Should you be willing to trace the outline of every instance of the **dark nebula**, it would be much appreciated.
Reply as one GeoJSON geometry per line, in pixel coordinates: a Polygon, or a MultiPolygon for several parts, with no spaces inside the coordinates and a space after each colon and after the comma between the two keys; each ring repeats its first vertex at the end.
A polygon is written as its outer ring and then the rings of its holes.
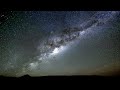
{"type": "Polygon", "coordinates": [[[6,12],[0,12],[0,75],[7,76],[17,76],[28,75],[35,76],[58,75],[113,75],[115,66],[117,67],[116,72],[120,70],[120,43],[119,39],[120,33],[120,11],[68,11],[70,12],[64,11],[8,11],[6,12]]]}

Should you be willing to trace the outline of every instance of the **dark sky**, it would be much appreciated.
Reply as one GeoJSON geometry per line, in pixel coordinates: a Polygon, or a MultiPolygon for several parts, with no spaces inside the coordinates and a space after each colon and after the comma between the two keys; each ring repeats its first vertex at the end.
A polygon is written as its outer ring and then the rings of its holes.
{"type": "MultiPolygon", "coordinates": [[[[13,12],[5,13],[1,13],[0,36],[0,75],[17,76],[23,75],[26,74],[38,76],[43,75],[72,75],[70,74],[88,75],[93,74],[91,75],[97,74],[92,72],[94,72],[105,66],[109,66],[109,64],[118,62],[119,64],[120,58],[120,43],[119,39],[120,33],[120,19],[119,12],[116,13],[118,14],[112,15],[110,14],[105,11],[101,13],[98,11],[53,11],[11,11],[13,12]],[[42,44],[45,42],[49,39],[53,38],[56,39],[56,38],[65,28],[69,28],[74,27],[79,28],[86,23],[91,20],[93,20],[93,16],[94,17],[101,22],[100,25],[92,25],[83,30],[78,38],[72,41],[71,41],[65,45],[61,45],[61,47],[59,48],[54,48],[51,53],[47,52],[46,51],[43,55],[39,52],[46,50],[45,46],[42,44]],[[47,57],[46,54],[50,54],[47,57]]],[[[107,72],[106,68],[104,72],[107,72]]],[[[102,71],[104,70],[103,68],[102,71]]]]}

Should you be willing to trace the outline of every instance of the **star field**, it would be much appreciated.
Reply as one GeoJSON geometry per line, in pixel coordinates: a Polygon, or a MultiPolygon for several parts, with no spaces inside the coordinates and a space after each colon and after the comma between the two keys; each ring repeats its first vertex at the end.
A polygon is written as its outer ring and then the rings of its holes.
{"type": "MultiPolygon", "coordinates": [[[[120,31],[120,19],[119,11],[68,11],[70,12],[62,11],[12,11],[8,12],[0,13],[0,75],[11,76],[19,76],[27,74],[34,76],[49,75],[92,75],[97,74],[104,66],[108,66],[112,64],[120,61],[119,41],[120,31]]],[[[104,70],[107,72],[107,69],[104,70]]]]}

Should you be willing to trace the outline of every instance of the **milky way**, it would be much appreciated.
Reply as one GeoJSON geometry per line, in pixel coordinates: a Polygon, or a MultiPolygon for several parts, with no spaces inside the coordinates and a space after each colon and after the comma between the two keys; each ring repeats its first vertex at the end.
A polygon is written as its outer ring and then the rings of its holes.
{"type": "Polygon", "coordinates": [[[118,37],[119,35],[119,12],[117,11],[101,11],[95,12],[91,11],[87,12],[83,11],[69,12],[57,12],[27,11],[19,12],[21,11],[17,12],[12,12],[12,15],[6,21],[2,23],[0,28],[1,32],[1,40],[0,45],[1,43],[0,49],[1,53],[0,74],[2,75],[19,76],[27,74],[35,76],[48,75],[73,75],[75,74],[84,75],[95,74],[92,72],[96,72],[96,68],[104,67],[103,66],[109,63],[113,63],[113,58],[115,63],[119,61],[119,49],[118,51],[119,45],[118,37]]]}

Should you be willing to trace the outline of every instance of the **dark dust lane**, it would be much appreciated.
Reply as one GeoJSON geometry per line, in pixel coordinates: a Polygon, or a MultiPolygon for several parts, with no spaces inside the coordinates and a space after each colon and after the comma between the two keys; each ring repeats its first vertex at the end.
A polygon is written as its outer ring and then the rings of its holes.
{"type": "Polygon", "coordinates": [[[55,11],[57,12],[32,11],[21,11],[15,12],[13,11],[11,16],[9,16],[10,18],[5,21],[1,24],[0,29],[0,38],[1,36],[0,47],[1,54],[0,61],[0,74],[2,75],[13,76],[19,76],[27,74],[34,76],[49,75],[88,75],[95,74],[96,69],[98,69],[115,62],[120,60],[119,53],[119,39],[118,41],[119,33],[119,29],[120,19],[119,12],[117,11],[85,11],[65,12],[61,12],[55,11]]]}

